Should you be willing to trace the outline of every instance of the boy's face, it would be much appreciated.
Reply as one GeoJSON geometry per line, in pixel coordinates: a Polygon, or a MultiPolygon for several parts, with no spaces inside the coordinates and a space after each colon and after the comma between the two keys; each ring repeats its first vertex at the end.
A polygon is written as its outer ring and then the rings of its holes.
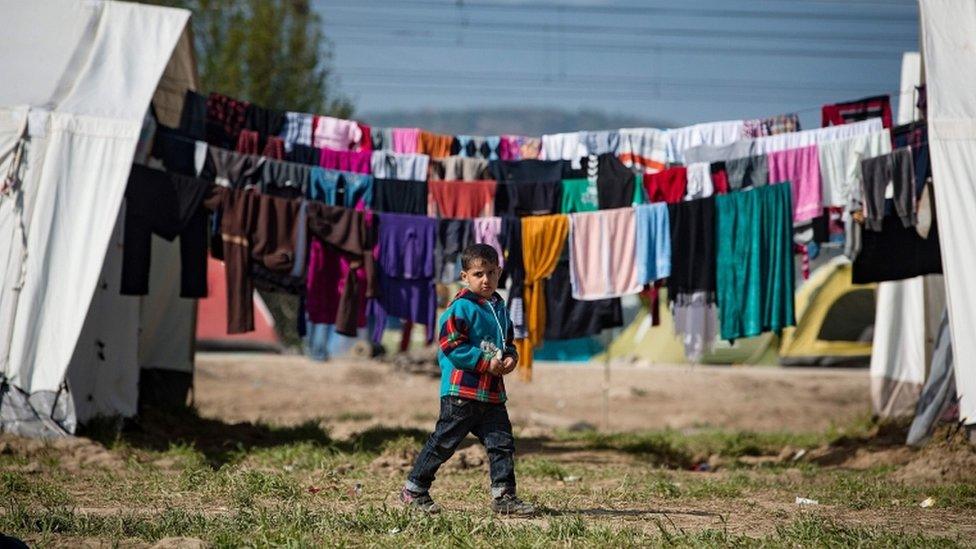
{"type": "Polygon", "coordinates": [[[498,264],[489,262],[482,259],[475,259],[468,266],[468,270],[461,270],[461,281],[472,291],[482,297],[487,299],[491,297],[497,289],[501,270],[498,264]]]}

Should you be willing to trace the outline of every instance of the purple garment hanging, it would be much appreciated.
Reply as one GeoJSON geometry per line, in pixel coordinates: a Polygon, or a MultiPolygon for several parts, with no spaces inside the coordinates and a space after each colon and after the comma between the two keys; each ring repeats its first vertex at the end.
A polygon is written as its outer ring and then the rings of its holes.
{"type": "Polygon", "coordinates": [[[375,215],[378,219],[378,267],[377,271],[378,296],[370,302],[369,309],[374,321],[372,338],[375,343],[380,343],[389,316],[405,319],[427,326],[428,344],[433,341],[436,313],[436,292],[434,283],[437,219],[422,216],[380,213],[375,215]]]}

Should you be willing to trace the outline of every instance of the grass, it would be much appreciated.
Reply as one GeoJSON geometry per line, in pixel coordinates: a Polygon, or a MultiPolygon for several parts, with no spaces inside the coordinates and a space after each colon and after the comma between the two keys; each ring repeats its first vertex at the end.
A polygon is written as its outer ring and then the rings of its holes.
{"type": "Polygon", "coordinates": [[[946,482],[920,486],[899,482],[891,465],[858,472],[793,462],[766,466],[733,465],[736,457],[778,454],[785,447],[810,448],[831,440],[853,441],[862,436],[863,427],[840,428],[824,433],[770,433],[730,432],[704,428],[686,433],[671,430],[622,434],[564,432],[535,442],[538,448],[519,456],[517,464],[520,492],[547,512],[532,521],[498,519],[488,512],[487,466],[439,473],[433,494],[448,511],[437,517],[415,516],[396,506],[394,497],[406,471],[372,468],[378,455],[408,455],[425,441],[426,431],[374,427],[345,440],[334,440],[315,422],[289,427],[239,424],[220,429],[210,420],[190,415],[174,436],[161,438],[158,426],[144,425],[135,433],[105,427],[98,439],[124,460],[122,466],[69,468],[71,457],[47,448],[30,455],[0,454],[0,531],[26,539],[35,545],[75,545],[81,540],[153,542],[168,536],[194,536],[218,547],[351,545],[461,547],[577,545],[588,546],[673,546],[794,547],[798,546],[943,547],[966,545],[968,538],[932,535],[915,519],[924,516],[954,517],[954,524],[970,523],[976,504],[976,484],[946,482]],[[687,470],[696,460],[719,455],[730,465],[705,474],[687,470]],[[819,507],[801,509],[792,504],[796,495],[820,500],[819,507]],[[935,509],[921,510],[917,503],[930,495],[937,501],[935,509]]]}

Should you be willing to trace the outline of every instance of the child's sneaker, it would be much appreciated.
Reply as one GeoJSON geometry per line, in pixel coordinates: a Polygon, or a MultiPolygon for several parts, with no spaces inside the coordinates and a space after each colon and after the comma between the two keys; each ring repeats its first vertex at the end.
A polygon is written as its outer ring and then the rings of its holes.
{"type": "Polygon", "coordinates": [[[492,509],[496,514],[527,516],[533,515],[537,512],[535,506],[521,500],[513,494],[505,494],[500,497],[493,499],[492,504],[492,509]]]}
{"type": "Polygon", "coordinates": [[[406,507],[418,510],[428,514],[436,514],[440,512],[440,506],[430,497],[429,493],[418,494],[411,491],[404,487],[400,494],[400,500],[406,507]]]}

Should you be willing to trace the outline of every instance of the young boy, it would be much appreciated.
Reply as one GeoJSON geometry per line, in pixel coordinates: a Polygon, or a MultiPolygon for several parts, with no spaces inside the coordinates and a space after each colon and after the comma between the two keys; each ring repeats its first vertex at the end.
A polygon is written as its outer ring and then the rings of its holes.
{"type": "Polygon", "coordinates": [[[517,499],[514,466],[514,438],[505,403],[506,399],[503,377],[515,369],[518,358],[513,342],[513,326],[503,300],[496,291],[500,274],[498,254],[494,248],[485,244],[476,244],[466,248],[461,255],[461,280],[466,287],[457,294],[441,317],[438,359],[441,370],[440,415],[434,430],[417,458],[399,497],[405,505],[430,513],[438,513],[440,508],[429,495],[429,489],[440,466],[449,459],[468,433],[473,433],[486,448],[489,460],[493,511],[500,514],[530,515],[535,512],[534,506],[517,499]]]}

